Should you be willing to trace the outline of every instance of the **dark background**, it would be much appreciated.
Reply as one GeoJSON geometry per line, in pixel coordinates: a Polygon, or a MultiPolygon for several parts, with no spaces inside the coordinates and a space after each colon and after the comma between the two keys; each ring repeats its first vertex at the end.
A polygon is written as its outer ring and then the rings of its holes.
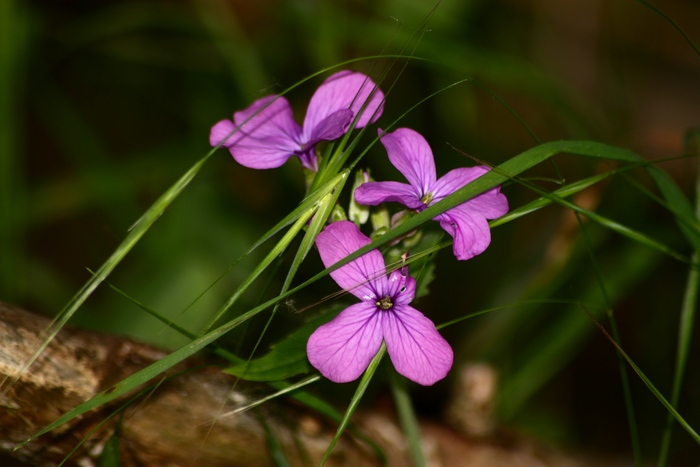
{"type": "MultiPolygon", "coordinates": [[[[496,165],[538,143],[499,99],[518,114],[539,140],[590,139],[631,149],[646,159],[678,158],[661,164],[693,200],[696,164],[683,140],[687,131],[700,125],[700,57],[672,25],[638,1],[626,0],[446,0],[437,5],[412,1],[31,1],[3,1],[0,7],[0,164],[0,299],[50,315],[56,314],[123,239],[128,229],[163,191],[207,152],[209,127],[263,95],[280,91],[316,71],[349,59],[401,52],[428,60],[409,61],[388,98],[380,126],[396,119],[420,99],[460,79],[473,76],[481,85],[461,84],[422,104],[399,122],[420,131],[433,146],[439,173],[472,163],[445,143],[496,165]]],[[[444,329],[461,362],[488,361],[500,371],[499,416],[507,426],[574,449],[630,456],[629,436],[614,348],[579,307],[564,305],[525,305],[532,298],[574,299],[594,306],[587,310],[601,319],[602,292],[590,257],[598,263],[619,324],[624,348],[666,396],[670,391],[687,265],[593,224],[585,223],[589,249],[575,218],[563,208],[551,207],[494,230],[490,250],[469,262],[456,263],[447,250],[439,253],[433,292],[415,305],[439,323],[493,306],[520,304],[444,329]]],[[[305,188],[296,160],[275,171],[254,171],[239,166],[221,149],[108,280],[133,297],[193,329],[199,329],[249,272],[262,252],[249,256],[192,307],[184,311],[239,255],[301,200],[305,188]]],[[[652,200],[637,185],[654,189],[640,170],[627,179],[619,176],[580,194],[575,202],[646,234],[687,256],[691,253],[667,209],[652,200]]],[[[105,286],[89,299],[73,322],[170,348],[185,342],[105,286]]],[[[645,459],[655,457],[667,413],[635,375],[630,376],[645,459]]],[[[700,426],[697,344],[692,349],[679,410],[692,426],[700,426]]],[[[692,0],[659,1],[659,7],[697,42],[700,3],[692,0]]],[[[612,166],[561,154],[554,163],[568,182],[612,166]]],[[[449,382],[415,392],[417,407],[426,415],[436,414],[449,382]]],[[[672,458],[682,464],[700,459],[700,450],[681,429],[675,431],[672,458]]],[[[288,95],[301,122],[307,101],[322,78],[313,79],[288,95]]],[[[396,176],[379,146],[364,159],[378,179],[396,176]]],[[[525,187],[513,183],[502,188],[514,208],[537,196],[525,187]]],[[[317,289],[304,291],[294,302],[305,306],[336,289],[328,280],[317,289]]],[[[244,348],[253,344],[264,320],[230,336],[244,348]]],[[[282,313],[271,341],[305,318],[303,314],[282,313]]],[[[390,63],[388,58],[356,62],[349,67],[368,73],[390,63]]],[[[554,166],[545,163],[525,175],[556,178],[554,166]]],[[[311,257],[300,277],[315,275],[321,263],[311,257]]],[[[257,301],[262,285],[245,296],[240,309],[257,301]]],[[[558,185],[544,180],[541,187],[554,190],[558,185]]]]}

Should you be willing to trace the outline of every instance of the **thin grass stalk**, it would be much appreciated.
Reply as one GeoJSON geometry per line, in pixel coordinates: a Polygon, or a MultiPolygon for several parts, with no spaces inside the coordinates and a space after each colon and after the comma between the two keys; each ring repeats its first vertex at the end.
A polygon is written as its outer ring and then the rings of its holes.
{"type": "MultiPolygon", "coordinates": [[[[642,462],[641,447],[637,425],[636,415],[633,402],[627,370],[624,359],[618,350],[616,354],[627,415],[634,462],[636,467],[640,467],[642,462]]],[[[575,213],[587,250],[590,255],[592,265],[606,309],[613,339],[620,346],[622,346],[621,338],[619,334],[614,314],[613,306],[608,293],[600,266],[593,253],[593,248],[585,226],[579,213],[575,213]]]]}
{"type": "Polygon", "coordinates": [[[425,467],[425,458],[422,447],[420,428],[415,412],[412,405],[410,396],[406,387],[406,381],[394,371],[392,371],[390,382],[391,390],[401,426],[404,433],[413,467],[425,467]]]}
{"type": "MultiPolygon", "coordinates": [[[[692,342],[693,325],[697,311],[700,285],[700,272],[697,267],[700,262],[700,251],[695,249],[692,256],[692,263],[689,268],[681,311],[678,333],[678,342],[670,404],[676,409],[678,405],[688,356],[692,342]]],[[[669,454],[674,421],[673,416],[669,413],[667,417],[665,428],[663,433],[657,466],[664,467],[667,463],[669,454]]],[[[695,213],[696,219],[700,220],[700,170],[697,169],[695,189],[695,213]]],[[[695,140],[695,146],[700,148],[700,130],[693,133],[695,140]]]]}

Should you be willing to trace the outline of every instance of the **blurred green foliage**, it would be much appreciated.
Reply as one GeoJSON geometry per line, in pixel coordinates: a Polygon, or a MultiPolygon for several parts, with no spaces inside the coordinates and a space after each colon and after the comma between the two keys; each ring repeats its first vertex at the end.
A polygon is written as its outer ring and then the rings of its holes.
{"type": "MultiPolygon", "coordinates": [[[[146,208],[207,150],[209,126],[263,95],[280,91],[315,71],[357,57],[405,52],[427,60],[409,61],[390,93],[380,125],[388,125],[421,98],[470,75],[499,98],[472,84],[461,85],[429,100],[398,122],[422,132],[434,148],[439,173],[472,162],[445,144],[497,165],[541,140],[591,139],[630,148],[649,160],[684,156],[683,134],[700,123],[700,59],[661,17],[633,1],[589,2],[446,0],[437,4],[404,0],[290,1],[30,1],[0,1],[0,299],[54,315],[114,249],[146,208]],[[524,119],[527,129],[498,99],[524,119]]],[[[462,361],[485,360],[495,365],[501,376],[500,414],[510,426],[580,448],[629,453],[628,432],[614,349],[577,306],[522,305],[470,320],[443,331],[462,361]]],[[[274,172],[243,169],[222,149],[108,280],[130,295],[196,332],[253,268],[259,256],[251,255],[198,298],[260,236],[303,198],[303,181],[295,161],[274,172]]],[[[589,311],[602,320],[606,309],[585,238],[571,212],[552,207],[495,230],[490,250],[471,261],[457,264],[449,254],[440,255],[430,296],[421,299],[418,306],[438,324],[481,309],[536,298],[571,299],[594,305],[589,311]]],[[[687,266],[589,222],[584,225],[619,324],[623,346],[664,394],[670,393],[679,317],[687,266]]],[[[668,211],[640,192],[635,183],[654,189],[642,172],[597,185],[574,200],[688,255],[691,251],[668,211]]],[[[104,286],[82,307],[75,324],[135,337],[157,345],[175,347],[186,341],[104,286]]],[[[632,388],[645,457],[654,457],[666,412],[634,377],[632,388]]],[[[533,170],[528,176],[575,180],[602,170],[597,162],[562,156],[533,170]]],[[[697,428],[700,387],[697,352],[691,355],[679,409],[697,428]]],[[[666,3],[666,13],[692,34],[700,14],[698,3],[677,0],[666,3]]],[[[661,164],[693,199],[694,157],[661,164]]],[[[435,413],[448,383],[415,392],[419,411],[435,413]]],[[[395,176],[380,147],[365,159],[376,179],[395,176]]],[[[264,324],[263,318],[229,337],[241,349],[251,348],[264,324]]],[[[698,459],[700,449],[681,433],[674,440],[672,459],[698,459]]],[[[304,316],[283,310],[266,342],[285,335],[286,323],[299,325],[304,316]]],[[[514,208],[537,196],[514,182],[503,189],[514,208]]],[[[298,87],[287,96],[300,113],[319,80],[298,87]]],[[[328,289],[308,290],[295,300],[306,305],[335,290],[328,280],[328,289]]],[[[246,294],[241,306],[256,304],[265,284],[246,294]]],[[[315,274],[321,262],[310,257],[299,276],[315,274]]],[[[375,60],[353,64],[358,71],[372,72],[375,60]]],[[[558,185],[544,180],[540,185],[552,191],[558,185]]],[[[280,289],[281,274],[269,289],[280,289]]],[[[385,83],[399,75],[398,66],[385,83]]]]}

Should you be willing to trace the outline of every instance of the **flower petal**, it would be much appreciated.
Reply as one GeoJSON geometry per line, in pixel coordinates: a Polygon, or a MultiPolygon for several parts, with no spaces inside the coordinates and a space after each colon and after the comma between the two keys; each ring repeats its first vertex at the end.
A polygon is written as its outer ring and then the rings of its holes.
{"type": "Polygon", "coordinates": [[[363,302],[351,306],[347,308],[331,321],[319,327],[310,337],[307,343],[307,353],[310,363],[316,368],[327,378],[337,383],[349,382],[358,378],[366,368],[379,349],[382,342],[381,323],[381,315],[374,304],[370,302],[363,302]]]}
{"type": "Polygon", "coordinates": [[[236,140],[229,150],[234,159],[243,166],[255,169],[270,169],[280,167],[291,157],[296,155],[293,148],[290,148],[290,140],[284,137],[269,137],[260,139],[249,136],[243,136],[236,140]]]}
{"type": "MultiPolygon", "coordinates": [[[[367,253],[334,271],[330,275],[337,282],[339,286],[362,300],[371,300],[373,304],[376,299],[375,288],[375,282],[386,281],[384,259],[378,250],[372,250],[367,253]]],[[[323,264],[328,267],[371,242],[369,238],[362,234],[357,226],[349,221],[338,221],[327,226],[316,238],[316,242],[323,264]]]]}
{"type": "Polygon", "coordinates": [[[388,133],[381,137],[381,141],[386,149],[391,162],[405,177],[418,194],[419,199],[431,191],[436,180],[436,175],[433,155],[430,147],[422,135],[408,128],[400,128],[391,133],[388,133]]]}
{"type": "MultiPolygon", "coordinates": [[[[443,176],[435,183],[433,203],[451,194],[491,170],[485,166],[477,166],[475,167],[454,169],[443,176]]],[[[495,187],[467,201],[466,204],[470,210],[481,213],[486,219],[495,219],[507,213],[508,209],[508,203],[506,197],[500,193],[500,187],[495,187]]]]}
{"type": "Polygon", "coordinates": [[[420,197],[415,188],[411,185],[402,183],[389,181],[390,182],[370,182],[360,185],[355,192],[355,200],[360,204],[375,206],[385,202],[397,202],[402,204],[411,209],[418,209],[425,205],[420,201],[420,197]]]}
{"type": "Polygon", "coordinates": [[[299,137],[301,132],[299,125],[293,120],[291,107],[285,98],[272,95],[257,100],[247,108],[234,114],[233,122],[225,120],[218,123],[212,128],[210,135],[210,144],[216,145],[230,134],[235,128],[239,128],[224,144],[230,151],[235,160],[243,166],[256,169],[267,169],[279,167],[283,164],[300,149],[299,137]]]}
{"type": "Polygon", "coordinates": [[[301,127],[293,120],[293,113],[289,103],[283,96],[271,95],[259,99],[252,103],[249,107],[234,114],[234,123],[239,126],[244,133],[259,139],[270,137],[287,139],[291,142],[290,146],[300,150],[301,127]]]}
{"type": "Polygon", "coordinates": [[[309,141],[319,124],[330,115],[342,109],[350,109],[353,113],[353,117],[357,114],[368,99],[369,101],[358,121],[356,128],[361,128],[371,122],[375,121],[381,115],[383,108],[384,95],[370,78],[361,73],[344,70],[329,77],[321,84],[310,100],[303,126],[304,130],[304,140],[309,141]],[[376,89],[371,98],[368,96],[376,89]]]}
{"type": "Polygon", "coordinates": [[[231,120],[223,120],[216,123],[210,130],[210,145],[213,147],[218,145],[223,142],[223,147],[228,147],[236,142],[240,138],[241,134],[233,131],[237,128],[231,120]]]}
{"type": "Polygon", "coordinates": [[[469,208],[469,201],[449,210],[433,219],[439,221],[442,228],[453,237],[453,253],[458,260],[467,260],[481,253],[487,248],[490,243],[491,237],[488,223],[485,217],[478,212],[474,211],[469,208]]]}
{"type": "Polygon", "coordinates": [[[382,318],[382,331],[389,355],[394,366],[399,373],[418,384],[429,386],[442,379],[448,374],[453,362],[453,352],[449,344],[437,331],[432,321],[427,318],[417,310],[407,305],[393,307],[392,312],[385,312],[382,318]]]}
{"type": "Polygon", "coordinates": [[[309,137],[310,139],[304,143],[305,149],[309,149],[322,140],[330,141],[336,139],[345,134],[353,118],[353,112],[348,109],[342,109],[331,114],[316,125],[309,137]]]}
{"type": "Polygon", "coordinates": [[[408,305],[414,299],[416,291],[416,281],[412,277],[408,275],[408,267],[405,266],[391,272],[386,283],[386,286],[384,290],[377,290],[380,296],[388,296],[392,297],[394,306],[401,305],[408,305]]]}
{"type": "Polygon", "coordinates": [[[489,171],[489,168],[485,166],[477,166],[471,167],[458,168],[450,171],[438,179],[434,186],[434,200],[439,200],[451,194],[489,171]]]}

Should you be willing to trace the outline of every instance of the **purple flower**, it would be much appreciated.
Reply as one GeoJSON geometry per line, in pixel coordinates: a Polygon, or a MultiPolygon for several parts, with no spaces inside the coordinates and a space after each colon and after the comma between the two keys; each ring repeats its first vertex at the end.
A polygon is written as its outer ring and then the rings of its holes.
{"type": "MultiPolygon", "coordinates": [[[[461,188],[490,170],[487,166],[454,169],[437,180],[432,151],[426,141],[419,133],[407,128],[401,128],[380,138],[387,151],[390,161],[408,180],[409,184],[394,182],[369,182],[358,187],[355,192],[355,199],[359,204],[376,205],[385,202],[397,202],[419,212],[461,188]]],[[[508,202],[504,195],[500,193],[500,187],[495,187],[433,218],[440,223],[441,227],[454,238],[453,251],[458,260],[466,260],[483,252],[490,244],[490,232],[487,219],[495,219],[505,214],[508,210],[508,202]]]]}
{"type": "MultiPolygon", "coordinates": [[[[379,250],[373,250],[330,273],[331,277],[343,288],[360,299],[361,303],[349,306],[330,322],[321,326],[310,336],[307,346],[308,360],[327,378],[337,383],[353,381],[362,374],[385,341],[392,364],[400,374],[422,385],[431,385],[445,377],[453,363],[453,350],[436,329],[433,323],[420,312],[409,305],[415,294],[417,282],[407,274],[407,268],[396,270],[387,275],[383,258],[379,250]]],[[[354,223],[347,221],[340,221],[330,224],[317,237],[316,242],[323,264],[328,267],[372,241],[362,234],[354,223]]]]}
{"type": "Polygon", "coordinates": [[[360,128],[377,120],[382,113],[384,96],[369,77],[361,73],[344,70],[332,75],[321,84],[310,100],[303,127],[295,123],[289,102],[283,96],[271,95],[259,99],[246,109],[234,113],[233,120],[222,120],[213,126],[210,133],[210,145],[215,146],[224,141],[223,146],[227,147],[236,161],[247,167],[257,169],[268,169],[282,166],[291,156],[298,156],[304,168],[314,171],[318,168],[314,149],[316,144],[323,140],[334,140],[346,133],[351,123],[366,101],[370,100],[358,120],[355,128],[360,128]],[[375,92],[370,99],[370,94],[376,88],[375,92]]]}

